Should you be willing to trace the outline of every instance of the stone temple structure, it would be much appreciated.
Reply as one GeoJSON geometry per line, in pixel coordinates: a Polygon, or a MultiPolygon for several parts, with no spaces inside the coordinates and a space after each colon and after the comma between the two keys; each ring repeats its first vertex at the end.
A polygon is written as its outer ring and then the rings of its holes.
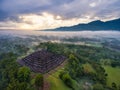
{"type": "Polygon", "coordinates": [[[46,50],[42,50],[35,52],[31,54],[28,56],[27,56],[24,58],[20,60],[18,60],[18,63],[23,66],[28,66],[33,72],[42,73],[42,74],[46,73],[60,65],[60,64],[66,60],[66,57],[62,55],[55,54],[51,52],[49,52],[46,50]]]}

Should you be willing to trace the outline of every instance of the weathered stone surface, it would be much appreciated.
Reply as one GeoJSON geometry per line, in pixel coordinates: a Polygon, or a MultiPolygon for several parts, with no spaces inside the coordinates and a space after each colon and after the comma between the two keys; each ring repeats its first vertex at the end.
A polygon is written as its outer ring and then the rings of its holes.
{"type": "Polygon", "coordinates": [[[63,61],[67,58],[66,57],[62,55],[58,55],[47,51],[48,50],[43,50],[35,52],[24,58],[20,60],[18,60],[18,63],[22,65],[23,66],[28,66],[32,71],[40,73],[46,73],[58,66],[63,62],[65,62],[63,61]]]}

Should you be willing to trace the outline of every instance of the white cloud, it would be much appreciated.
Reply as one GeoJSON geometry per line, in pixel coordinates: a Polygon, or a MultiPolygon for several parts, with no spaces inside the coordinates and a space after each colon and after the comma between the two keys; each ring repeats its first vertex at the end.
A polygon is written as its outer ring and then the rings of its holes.
{"type": "MultiPolygon", "coordinates": [[[[15,21],[11,21],[9,20],[4,22],[0,22],[0,29],[11,29],[26,30],[24,29],[29,30],[38,30],[49,29],[58,28],[56,27],[70,26],[75,25],[81,23],[86,23],[91,21],[100,19],[100,17],[97,17],[97,16],[93,18],[91,18],[92,14],[88,15],[83,15],[82,18],[75,17],[75,18],[64,19],[62,16],[50,14],[50,13],[45,12],[39,15],[40,14],[25,14],[21,15],[18,17],[20,20],[20,22],[15,21]]],[[[102,19],[104,21],[108,20],[115,19],[115,17],[111,17],[111,19],[109,15],[107,19],[107,17],[102,19]]]]}
{"type": "Polygon", "coordinates": [[[97,5],[95,4],[97,3],[93,2],[89,4],[91,7],[95,7],[97,5]]]}
{"type": "MultiPolygon", "coordinates": [[[[64,20],[61,16],[57,15],[55,15],[48,13],[45,12],[40,15],[34,14],[28,14],[19,16],[19,20],[20,18],[21,22],[15,22],[9,21],[2,23],[0,23],[0,26],[5,26],[4,28],[6,27],[7,28],[11,27],[9,28],[13,29],[11,28],[16,29],[27,29],[31,30],[40,29],[38,30],[45,29],[49,29],[65,26],[71,26],[77,24],[81,23],[79,22],[85,23],[90,21],[89,17],[88,19],[89,16],[88,16],[84,18],[73,18],[64,20]]],[[[3,27],[2,28],[3,30],[3,27]]]]}
{"type": "Polygon", "coordinates": [[[4,0],[1,2],[0,0],[0,10],[6,12],[7,16],[14,16],[18,17],[19,21],[13,21],[9,19],[9,20],[0,22],[0,28],[6,28],[10,27],[10,28],[29,29],[47,29],[59,27],[64,26],[69,26],[74,25],[79,23],[83,23],[99,19],[104,21],[113,19],[118,18],[120,18],[120,1],[118,0],[4,0]]]}

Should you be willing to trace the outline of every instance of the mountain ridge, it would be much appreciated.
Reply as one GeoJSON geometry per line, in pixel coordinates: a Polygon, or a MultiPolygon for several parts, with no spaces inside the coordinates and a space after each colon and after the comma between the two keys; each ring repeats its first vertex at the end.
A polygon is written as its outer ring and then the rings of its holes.
{"type": "Polygon", "coordinates": [[[46,29],[46,31],[80,31],[89,30],[93,31],[102,30],[115,30],[120,31],[120,18],[119,18],[117,19],[116,19],[104,22],[100,20],[93,21],[85,24],[80,24],[72,26],[61,27],[53,29],[46,29]]]}

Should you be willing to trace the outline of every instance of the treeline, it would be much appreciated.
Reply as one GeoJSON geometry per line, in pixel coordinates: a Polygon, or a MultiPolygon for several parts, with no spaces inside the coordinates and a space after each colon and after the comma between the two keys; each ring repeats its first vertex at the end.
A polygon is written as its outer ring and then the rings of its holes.
{"type": "MultiPolygon", "coordinates": [[[[109,65],[113,67],[119,66],[120,61],[120,53],[115,51],[113,51],[107,48],[103,47],[97,47],[77,45],[65,44],[60,44],[48,42],[46,43],[40,43],[36,48],[36,49],[41,48],[47,49],[49,51],[60,54],[63,54],[68,57],[68,63],[65,68],[64,71],[61,72],[59,76],[67,86],[73,89],[75,89],[73,85],[73,81],[71,80],[75,80],[77,81],[82,79],[85,78],[85,77],[90,79],[91,81],[92,79],[92,84],[93,90],[117,90],[117,89],[119,90],[119,86],[118,88],[115,83],[112,83],[111,87],[108,87],[107,84],[107,77],[108,75],[105,70],[102,66],[101,62],[101,58],[103,60],[109,59],[110,64],[109,65]],[[94,71],[90,71],[86,71],[84,65],[88,63],[94,71]]],[[[89,70],[89,68],[87,69],[89,70]]]]}
{"type": "MultiPolygon", "coordinates": [[[[46,43],[41,43],[34,49],[38,50],[39,48],[46,49],[51,52],[64,55],[68,58],[68,62],[65,67],[64,71],[61,72],[59,76],[62,81],[69,87],[74,90],[75,89],[73,80],[77,80],[76,81],[83,79],[85,77],[89,78],[93,82],[92,84],[93,90],[117,90],[117,89],[119,90],[119,86],[118,88],[115,83],[112,83],[112,85],[113,86],[109,87],[106,85],[107,79],[106,79],[108,75],[105,70],[102,66],[101,63],[101,59],[108,59],[111,61],[109,62],[104,62],[104,64],[108,64],[114,67],[119,67],[120,63],[120,53],[118,52],[113,51],[106,48],[86,46],[74,45],[64,44],[60,44],[48,42],[46,43]],[[93,71],[88,70],[84,69],[86,68],[85,64],[89,64],[93,71]]],[[[30,69],[26,67],[21,67],[16,61],[18,57],[19,54],[15,54],[11,52],[12,53],[5,53],[0,55],[0,90],[38,90],[43,88],[44,81],[43,80],[43,75],[39,74],[36,74],[30,71],[30,69]]],[[[21,55],[26,52],[27,52],[28,49],[26,48],[24,49],[18,50],[21,55]]],[[[20,48],[17,48],[17,50],[25,46],[16,46],[20,48]]]]}
{"type": "MultiPolygon", "coordinates": [[[[74,88],[73,86],[72,88],[72,82],[71,78],[77,81],[78,80],[82,79],[82,78],[86,77],[92,80],[93,80],[94,84],[93,82],[93,90],[97,90],[99,89],[95,89],[96,87],[97,84],[97,88],[100,88],[100,90],[105,90],[106,87],[107,89],[106,84],[106,78],[107,74],[105,72],[104,68],[103,68],[98,64],[90,61],[90,62],[89,61],[85,62],[85,63],[90,63],[90,65],[92,65],[93,69],[94,67],[95,72],[86,72],[83,66],[83,64],[84,64],[81,59],[80,59],[76,57],[75,57],[72,53],[69,57],[67,66],[66,67],[64,71],[59,74],[61,75],[59,75],[62,80],[63,80],[65,84],[71,88],[75,89],[74,88]]],[[[84,62],[84,58],[83,60],[84,62]]]]}
{"type": "Polygon", "coordinates": [[[43,88],[43,75],[39,74],[34,74],[34,76],[31,75],[33,75],[31,71],[28,67],[24,67],[18,66],[20,65],[16,62],[18,55],[15,54],[11,52],[12,53],[6,53],[5,56],[4,55],[0,61],[0,90],[41,90],[39,89],[43,88]]]}
{"type": "Polygon", "coordinates": [[[108,59],[115,60],[119,61],[120,59],[120,52],[119,52],[112,50],[109,49],[104,47],[99,47],[91,46],[81,45],[67,44],[63,44],[55,43],[47,42],[45,43],[41,43],[37,46],[35,48],[37,51],[39,48],[43,48],[48,50],[49,51],[60,54],[63,54],[69,57],[70,54],[72,53],[79,57],[80,56],[89,58],[90,60],[99,61],[101,59],[108,59]]]}

